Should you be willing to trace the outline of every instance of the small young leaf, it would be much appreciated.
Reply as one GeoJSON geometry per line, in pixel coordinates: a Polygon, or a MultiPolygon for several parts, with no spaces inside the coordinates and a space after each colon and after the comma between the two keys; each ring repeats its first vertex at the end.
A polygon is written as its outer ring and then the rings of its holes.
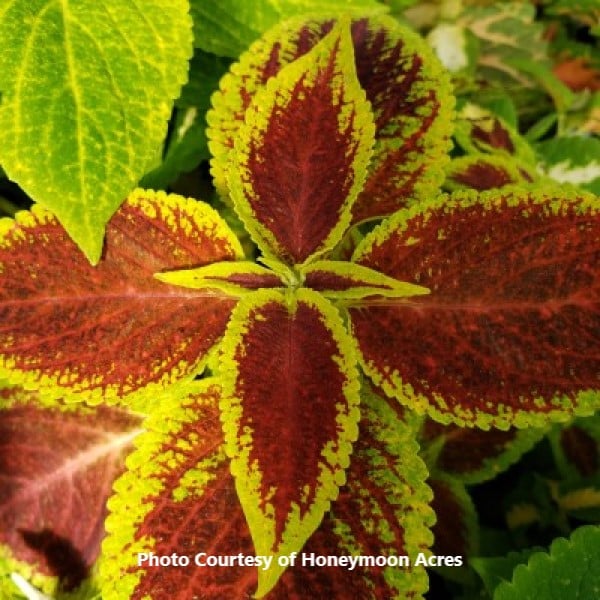
{"type": "Polygon", "coordinates": [[[600,216],[600,201],[591,195],[552,187],[531,191],[516,189],[480,193],[462,192],[396,214],[366,237],[352,260],[397,279],[427,286],[432,293],[400,301],[393,299],[349,309],[353,332],[358,340],[363,368],[384,391],[422,413],[426,411],[438,421],[480,426],[541,425],[551,419],[565,419],[573,413],[588,413],[600,405],[599,353],[597,334],[600,323],[600,216]]]}
{"type": "Polygon", "coordinates": [[[373,142],[374,130],[370,108],[356,77],[352,45],[348,23],[343,21],[308,53],[281,70],[257,95],[246,113],[244,126],[239,129],[229,173],[230,190],[238,214],[263,252],[290,264],[302,263],[332,248],[341,238],[350,221],[351,206],[362,186],[373,142]]]}
{"type": "Polygon", "coordinates": [[[124,198],[148,169],[165,134],[172,102],[178,95],[187,73],[187,62],[192,50],[191,22],[185,0],[147,0],[141,8],[135,0],[87,0],[52,2],[45,0],[17,0],[3,4],[0,10],[0,71],[2,75],[2,101],[0,105],[0,161],[7,174],[35,200],[51,210],[92,263],[97,263],[101,255],[105,226],[124,198]]]}
{"type": "Polygon", "coordinates": [[[304,286],[318,291],[328,298],[349,300],[362,298],[367,296],[404,297],[429,293],[427,288],[399,281],[362,266],[345,261],[317,261],[308,265],[301,270],[304,280],[304,286]]]}
{"type": "Polygon", "coordinates": [[[281,278],[273,271],[254,262],[238,261],[216,262],[205,266],[187,270],[181,270],[156,274],[156,278],[164,282],[194,289],[219,289],[232,295],[240,295],[252,290],[263,288],[279,288],[285,285],[281,278]]]}
{"type": "Polygon", "coordinates": [[[116,400],[133,391],[153,388],[160,389],[170,382],[197,372],[210,349],[223,333],[235,300],[223,294],[210,294],[166,285],[154,279],[154,273],[240,257],[241,251],[238,241],[215,211],[206,204],[176,196],[137,190],[113,217],[108,227],[104,256],[98,267],[92,267],[65,234],[64,230],[48,212],[35,207],[32,212],[19,213],[15,221],[8,219],[0,221],[0,374],[14,382],[39,387],[45,395],[59,396],[83,394],[88,398],[116,400]]]}
{"type": "Polygon", "coordinates": [[[570,540],[560,538],[553,542],[549,553],[536,553],[531,556],[527,565],[516,566],[511,583],[503,582],[495,589],[494,600],[522,600],[526,598],[536,598],[542,600],[587,600],[597,597],[600,592],[600,571],[598,563],[600,552],[600,527],[584,526],[575,531],[570,540]]]}
{"type": "MultiPolygon", "coordinates": [[[[326,300],[312,290],[300,288],[293,295],[264,290],[245,296],[235,309],[222,345],[222,376],[224,397],[221,406],[227,453],[232,460],[231,468],[257,554],[279,556],[299,551],[319,525],[344,480],[352,443],[357,438],[359,387],[353,345],[343,327],[339,314],[326,300]]],[[[285,569],[277,564],[267,571],[259,571],[258,597],[266,594],[275,584],[285,569]]]]}
{"type": "Polygon", "coordinates": [[[45,591],[52,593],[59,589],[74,589],[85,579],[98,555],[104,531],[105,502],[111,493],[113,481],[122,472],[125,457],[131,447],[132,440],[140,431],[140,418],[119,409],[100,407],[95,409],[59,404],[52,408],[43,408],[38,405],[35,395],[13,387],[8,396],[17,395],[14,406],[0,411],[0,554],[29,567],[29,575],[32,571],[54,578],[46,581],[45,591]]]}

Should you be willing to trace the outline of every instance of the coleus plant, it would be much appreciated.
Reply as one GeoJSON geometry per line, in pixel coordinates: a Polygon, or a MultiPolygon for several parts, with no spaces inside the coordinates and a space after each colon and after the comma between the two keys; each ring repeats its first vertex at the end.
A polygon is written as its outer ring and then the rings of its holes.
{"type": "MultiPolygon", "coordinates": [[[[13,436],[24,419],[64,419],[72,431],[83,431],[92,413],[104,428],[111,467],[142,428],[122,476],[115,482],[99,565],[102,597],[110,598],[337,597],[419,597],[427,588],[424,566],[344,569],[278,566],[278,559],[301,551],[323,555],[415,555],[431,547],[433,518],[425,465],[417,455],[422,413],[441,423],[485,429],[536,426],[593,411],[600,403],[599,314],[600,202],[590,194],[555,186],[511,187],[479,193],[467,189],[439,196],[449,148],[453,99],[445,72],[419,37],[388,17],[357,19],[296,18],[279,26],[255,43],[222,80],[208,117],[215,187],[232,207],[259,250],[258,261],[243,255],[241,244],[225,220],[206,203],[146,189],[133,192],[108,224],[102,260],[93,268],[50,213],[38,207],[0,222],[0,375],[8,380],[5,403],[16,425],[6,427],[13,436]],[[198,551],[217,556],[275,556],[269,567],[153,567],[137,559],[140,553],[193,555],[198,551]]],[[[3,510],[2,541],[14,564],[34,563],[31,515],[14,524],[14,514],[3,510]]],[[[71,538],[85,565],[92,563],[101,526],[71,538]]],[[[52,540],[70,535],[63,519],[52,540]]],[[[38,566],[43,573],[53,573],[48,561],[38,566]]]]}

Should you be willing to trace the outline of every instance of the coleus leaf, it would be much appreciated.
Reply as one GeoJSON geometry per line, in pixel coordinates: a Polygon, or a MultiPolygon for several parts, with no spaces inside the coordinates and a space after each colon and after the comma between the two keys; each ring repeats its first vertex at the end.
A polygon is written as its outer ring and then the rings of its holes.
{"type": "Polygon", "coordinates": [[[510,61],[519,58],[526,58],[544,65],[549,65],[547,54],[547,43],[544,38],[544,26],[535,20],[535,7],[529,4],[516,2],[507,2],[484,6],[469,6],[461,19],[478,39],[480,49],[478,63],[481,77],[493,85],[530,87],[532,83],[527,75],[510,66],[510,61]]]}
{"type": "Polygon", "coordinates": [[[245,114],[244,124],[239,128],[229,171],[229,186],[236,210],[260,248],[267,256],[276,257],[289,264],[301,263],[332,248],[341,238],[350,221],[351,206],[362,186],[373,142],[374,128],[369,106],[355,74],[352,42],[347,22],[342,21],[309,52],[284,68],[259,91],[245,114]]]}
{"type": "Polygon", "coordinates": [[[479,542],[478,535],[479,531],[476,511],[472,500],[463,483],[451,477],[437,475],[429,478],[427,482],[433,492],[433,499],[431,506],[436,515],[436,522],[432,529],[434,536],[433,553],[438,556],[460,556],[464,559],[477,553],[479,542]]]}
{"type": "Polygon", "coordinates": [[[82,394],[91,399],[106,398],[113,401],[133,392],[162,388],[171,381],[198,372],[210,349],[224,331],[234,300],[222,294],[211,294],[165,285],[154,278],[154,272],[195,266],[219,260],[240,258],[241,249],[237,240],[216,212],[205,204],[176,196],[138,190],[133,193],[109,223],[103,260],[96,268],[89,265],[54,217],[38,207],[0,222],[0,374],[12,382],[40,388],[43,393],[54,397],[82,394]]]}
{"type": "Polygon", "coordinates": [[[445,189],[452,191],[458,189],[472,189],[480,191],[503,187],[512,184],[525,184],[534,181],[537,177],[533,170],[529,170],[520,165],[516,160],[495,155],[478,154],[465,155],[455,159],[450,162],[446,170],[446,179],[443,185],[445,189]]]}
{"type": "Polygon", "coordinates": [[[256,263],[247,261],[235,261],[233,262],[217,262],[202,267],[156,274],[156,278],[167,283],[195,289],[220,289],[232,295],[239,295],[251,290],[263,288],[277,288],[284,287],[285,283],[279,275],[274,271],[256,263]]]}
{"type": "Polygon", "coordinates": [[[536,161],[534,151],[528,143],[518,132],[516,128],[511,126],[500,117],[487,109],[472,103],[467,103],[458,114],[455,129],[454,136],[458,144],[468,153],[489,153],[518,158],[521,164],[526,163],[532,167],[536,161]]]}
{"type": "Polygon", "coordinates": [[[368,296],[402,297],[429,293],[427,289],[413,284],[399,281],[362,266],[345,261],[335,261],[323,260],[313,262],[300,270],[304,286],[318,291],[325,296],[332,299],[345,299],[362,298],[368,296]]]}
{"type": "Polygon", "coordinates": [[[545,428],[509,429],[505,431],[497,429],[486,431],[476,428],[471,429],[450,425],[445,426],[430,419],[425,419],[420,436],[424,454],[430,470],[436,473],[440,472],[466,484],[480,483],[496,476],[518,461],[522,455],[530,450],[545,434],[545,428]]]}
{"type": "Polygon", "coordinates": [[[16,0],[3,3],[0,12],[0,62],[2,101],[0,105],[0,161],[5,172],[34,199],[53,212],[92,263],[97,263],[101,255],[105,226],[124,198],[150,166],[165,134],[171,106],[187,76],[187,63],[192,51],[191,21],[185,0],[147,0],[142,9],[135,0],[83,0],[55,3],[44,0],[16,0]]]}
{"type": "MultiPolygon", "coordinates": [[[[219,426],[218,400],[221,392],[214,380],[205,380],[182,402],[167,401],[144,423],[146,432],[136,439],[137,450],[127,459],[128,470],[115,485],[116,494],[109,503],[111,513],[106,523],[109,534],[104,543],[100,567],[104,600],[132,599],[185,600],[195,595],[209,600],[250,597],[257,585],[257,566],[199,567],[193,564],[193,556],[200,551],[212,556],[255,555],[250,532],[239,502],[224,450],[223,435],[219,426]],[[191,558],[189,567],[154,567],[138,560],[138,552],[158,556],[185,555],[191,558]]],[[[388,401],[367,395],[364,399],[360,438],[356,443],[346,483],[332,509],[302,551],[323,556],[358,555],[373,556],[405,554],[414,558],[419,552],[426,552],[431,541],[432,509],[427,505],[432,495],[425,483],[426,469],[418,457],[414,423],[404,419],[388,401]]],[[[288,569],[267,597],[271,600],[325,597],[334,598],[352,597],[361,598],[421,597],[428,585],[424,567],[413,564],[408,568],[358,567],[351,571],[343,568],[301,566],[299,557],[296,565],[288,569]]]]}
{"type": "MultiPolygon", "coordinates": [[[[364,188],[353,208],[353,220],[358,221],[389,214],[403,206],[413,197],[424,196],[436,190],[443,179],[442,169],[447,159],[453,102],[447,75],[426,43],[416,34],[393,19],[383,16],[371,16],[367,18],[352,20],[351,31],[356,73],[371,105],[375,120],[375,148],[364,188]]],[[[221,91],[213,97],[214,109],[207,114],[209,146],[213,155],[211,167],[217,189],[224,198],[228,196],[227,172],[229,156],[248,107],[257,93],[286,65],[304,55],[332,30],[334,19],[316,19],[296,18],[274,28],[257,41],[221,81],[221,91]]]]}
{"type": "Polygon", "coordinates": [[[560,182],[573,184],[598,194],[600,193],[600,140],[594,137],[558,137],[539,143],[536,147],[539,158],[539,168],[546,175],[560,182]]]}
{"type": "MultiPolygon", "coordinates": [[[[353,345],[336,310],[322,296],[311,290],[301,288],[287,293],[263,290],[245,296],[234,310],[222,346],[222,375],[224,397],[221,407],[226,446],[240,501],[245,514],[257,554],[277,557],[298,551],[319,525],[344,480],[352,443],[357,437],[359,386],[353,345]]],[[[258,594],[263,596],[274,586],[284,569],[275,565],[267,571],[259,571],[258,594]]]]}
{"type": "Polygon", "coordinates": [[[27,578],[34,572],[37,585],[43,585],[45,593],[74,589],[86,578],[98,555],[104,531],[105,503],[111,493],[113,481],[123,470],[125,457],[130,450],[132,440],[140,431],[140,418],[121,409],[104,407],[91,408],[55,403],[53,407],[41,407],[34,393],[16,387],[3,390],[0,417],[0,556],[6,558],[14,571],[21,571],[27,578]]]}
{"type": "Polygon", "coordinates": [[[476,194],[463,191],[396,214],[369,234],[355,253],[354,261],[404,281],[412,281],[429,288],[432,294],[407,299],[366,302],[349,310],[363,368],[384,391],[422,413],[426,411],[438,421],[481,426],[540,425],[550,419],[564,419],[573,413],[588,413],[600,404],[599,353],[596,333],[600,324],[600,274],[596,266],[600,258],[600,212],[597,198],[558,188],[543,188],[536,191],[517,189],[476,194]]]}
{"type": "Polygon", "coordinates": [[[571,423],[552,431],[550,437],[555,453],[555,460],[564,477],[572,477],[575,471],[581,476],[589,477],[595,475],[600,475],[600,415],[595,415],[591,417],[576,419],[571,423]]]}

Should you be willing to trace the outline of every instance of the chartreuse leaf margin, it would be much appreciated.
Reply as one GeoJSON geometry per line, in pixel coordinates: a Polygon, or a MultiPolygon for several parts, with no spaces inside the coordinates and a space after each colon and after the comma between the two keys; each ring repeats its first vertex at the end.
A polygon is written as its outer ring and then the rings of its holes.
{"type": "Polygon", "coordinates": [[[356,76],[353,48],[348,21],[342,20],[309,52],[286,66],[259,91],[245,114],[244,124],[239,129],[229,168],[229,187],[237,213],[265,256],[291,264],[307,262],[333,248],[349,225],[351,206],[362,187],[374,139],[374,126],[369,104],[356,76]]]}
{"type": "Polygon", "coordinates": [[[0,163],[5,172],[33,199],[52,211],[90,261],[95,265],[101,257],[105,224],[157,157],[174,101],[187,77],[188,60],[192,53],[192,34],[188,3],[184,0],[147,0],[141,6],[134,0],[85,0],[53,2],[46,0],[16,0],[0,6],[0,62],[2,102],[0,106],[0,163]]]}
{"type": "Polygon", "coordinates": [[[573,414],[591,414],[600,404],[597,375],[598,349],[588,344],[600,318],[596,299],[600,288],[598,228],[600,220],[600,202],[596,197],[569,188],[551,187],[507,188],[479,194],[469,191],[441,197],[392,215],[362,241],[352,260],[400,280],[417,282],[432,291],[391,306],[388,301],[349,309],[353,335],[357,338],[361,367],[387,394],[441,422],[482,428],[542,426],[550,420],[566,420],[573,414]]]}
{"type": "Polygon", "coordinates": [[[104,257],[97,267],[91,266],[49,211],[37,205],[32,210],[18,213],[15,219],[0,219],[0,346],[0,375],[11,383],[37,389],[45,397],[117,403],[126,397],[130,406],[134,395],[147,398],[160,394],[166,386],[201,372],[210,350],[222,335],[235,302],[227,295],[166,286],[153,277],[156,272],[241,257],[241,246],[225,222],[213,208],[204,203],[163,192],[135,190],[108,224],[104,257]],[[24,259],[29,265],[27,269],[20,268],[24,259]]]}

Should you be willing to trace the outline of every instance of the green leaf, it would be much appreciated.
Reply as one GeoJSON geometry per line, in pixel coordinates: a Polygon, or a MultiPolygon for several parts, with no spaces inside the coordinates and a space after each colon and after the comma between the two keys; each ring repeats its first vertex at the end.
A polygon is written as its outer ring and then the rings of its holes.
{"type": "Polygon", "coordinates": [[[575,97],[572,91],[558,79],[551,69],[549,65],[527,58],[514,58],[512,59],[507,59],[507,65],[515,67],[521,71],[528,74],[551,96],[556,107],[559,113],[564,113],[573,104],[575,97]]]}
{"type": "Polygon", "coordinates": [[[549,553],[536,553],[529,560],[527,566],[521,565],[515,569],[511,583],[503,583],[498,586],[494,595],[494,600],[587,600],[597,598],[600,593],[600,570],[599,566],[600,546],[600,527],[585,526],[577,530],[569,540],[559,538],[552,545],[549,553]]]}
{"type": "Polygon", "coordinates": [[[497,586],[504,581],[510,581],[513,571],[515,567],[526,562],[536,549],[528,549],[520,552],[509,552],[506,556],[492,557],[475,557],[469,560],[469,564],[481,578],[488,593],[492,595],[497,586]]]}
{"type": "Polygon", "coordinates": [[[161,164],[145,175],[139,186],[154,189],[165,189],[177,179],[179,175],[194,170],[202,161],[210,159],[206,135],[206,113],[210,106],[210,97],[217,90],[219,81],[229,66],[230,61],[197,49],[190,63],[189,79],[175,103],[177,108],[172,119],[172,131],[166,143],[161,164]]]}
{"type": "Polygon", "coordinates": [[[530,3],[510,2],[494,3],[489,6],[472,6],[465,11],[463,19],[467,26],[478,39],[480,48],[479,65],[480,74],[487,79],[488,83],[527,86],[532,85],[529,77],[507,63],[508,59],[526,58],[543,63],[549,63],[546,55],[547,45],[543,38],[543,26],[535,21],[535,9],[530,3]]]}
{"type": "Polygon", "coordinates": [[[194,33],[195,45],[206,51],[223,56],[236,57],[264,32],[280,21],[302,13],[319,14],[335,14],[346,13],[364,16],[385,13],[389,9],[374,0],[254,0],[250,2],[241,2],[237,0],[191,0],[191,9],[194,22],[194,33]]]}
{"type": "Polygon", "coordinates": [[[174,182],[180,174],[191,171],[203,161],[211,158],[207,147],[205,113],[194,106],[176,110],[173,126],[173,132],[168,142],[166,152],[160,165],[144,176],[140,182],[141,187],[153,189],[164,189],[174,182]]]}
{"type": "Polygon", "coordinates": [[[187,60],[191,53],[191,25],[185,0],[147,0],[141,8],[135,0],[78,1],[17,0],[4,3],[0,10],[0,63],[2,102],[0,106],[0,162],[10,178],[15,181],[36,201],[51,209],[91,262],[96,263],[100,258],[105,225],[125,197],[148,169],[165,134],[172,102],[178,95],[187,73],[187,60]]]}

